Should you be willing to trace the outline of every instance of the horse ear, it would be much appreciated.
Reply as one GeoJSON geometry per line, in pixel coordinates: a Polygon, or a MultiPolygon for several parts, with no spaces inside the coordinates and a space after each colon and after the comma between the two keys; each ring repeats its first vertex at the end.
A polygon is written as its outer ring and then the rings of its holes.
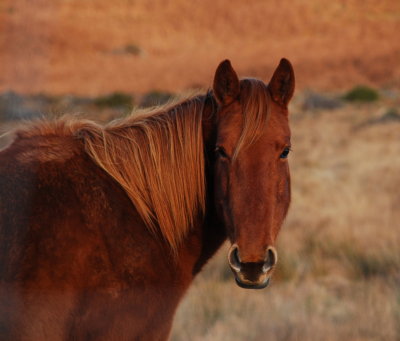
{"type": "Polygon", "coordinates": [[[236,73],[232,67],[229,60],[223,60],[219,65],[216,71],[214,78],[213,88],[215,96],[219,104],[226,105],[232,102],[239,95],[240,89],[239,81],[238,77],[236,73]]]}
{"type": "Polygon", "coordinates": [[[293,95],[295,86],[295,80],[293,68],[290,62],[286,59],[282,58],[269,83],[268,88],[273,100],[279,104],[286,107],[293,95]]]}

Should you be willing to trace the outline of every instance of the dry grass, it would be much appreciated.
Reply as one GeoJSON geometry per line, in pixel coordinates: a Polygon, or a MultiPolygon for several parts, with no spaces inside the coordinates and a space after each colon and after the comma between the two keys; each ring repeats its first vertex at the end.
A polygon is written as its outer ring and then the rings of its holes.
{"type": "Polygon", "coordinates": [[[287,220],[280,235],[279,246],[280,260],[274,281],[270,288],[262,291],[249,291],[238,288],[231,277],[226,262],[226,249],[221,252],[198,278],[178,311],[172,336],[172,341],[189,340],[201,341],[238,340],[275,340],[279,341],[304,340],[340,341],[345,340],[400,340],[400,235],[399,231],[400,211],[400,157],[400,122],[363,125],[359,124],[383,115],[386,104],[382,102],[374,105],[348,105],[336,111],[317,111],[303,112],[296,104],[292,110],[293,150],[291,165],[293,184],[293,203],[287,220]]]}
{"type": "Polygon", "coordinates": [[[357,84],[396,85],[400,79],[398,34],[400,27],[400,2],[395,0],[368,1],[364,0],[331,1],[309,0],[250,1],[233,0],[173,1],[151,0],[84,0],[55,1],[47,0],[1,0],[0,8],[0,92],[11,88],[18,92],[60,94],[71,93],[94,96],[116,91],[123,92],[145,93],[154,89],[180,91],[194,85],[208,85],[218,63],[225,58],[231,58],[240,75],[249,75],[261,78],[269,77],[281,57],[287,57],[294,63],[299,87],[331,89],[346,88],[357,84]]]}
{"type": "Polygon", "coordinates": [[[272,287],[264,291],[248,292],[236,287],[229,282],[217,282],[203,278],[199,279],[178,311],[172,337],[172,341],[183,340],[209,341],[230,340],[267,340],[271,341],[292,340],[398,340],[399,334],[400,303],[398,298],[400,291],[393,283],[388,283],[375,279],[368,281],[354,282],[344,281],[333,284],[325,281],[305,280],[296,282],[274,283],[272,287]]]}

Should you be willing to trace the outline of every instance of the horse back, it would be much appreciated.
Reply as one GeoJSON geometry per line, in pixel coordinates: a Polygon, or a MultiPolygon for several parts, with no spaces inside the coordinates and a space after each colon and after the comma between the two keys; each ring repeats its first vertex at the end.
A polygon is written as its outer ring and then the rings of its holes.
{"type": "Polygon", "coordinates": [[[124,191],[87,156],[79,140],[66,136],[35,136],[24,139],[18,139],[8,148],[0,152],[0,333],[4,340],[47,340],[127,339],[133,336],[140,338],[146,324],[160,320],[160,335],[168,329],[171,322],[163,316],[172,316],[175,304],[178,300],[180,283],[174,272],[161,244],[147,229],[124,191]],[[164,283],[168,283],[169,295],[165,298],[164,283]],[[171,287],[176,287],[176,295],[171,291],[171,287]],[[159,283],[160,274],[165,282],[159,283]],[[135,324],[129,323],[129,319],[135,320],[135,324]]]}

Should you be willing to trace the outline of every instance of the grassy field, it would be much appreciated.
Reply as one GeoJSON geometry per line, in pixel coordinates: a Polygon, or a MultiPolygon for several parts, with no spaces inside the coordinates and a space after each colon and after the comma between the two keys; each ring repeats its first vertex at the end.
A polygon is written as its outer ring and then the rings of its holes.
{"type": "Polygon", "coordinates": [[[241,76],[270,77],[280,58],[287,57],[294,63],[298,88],[308,88],[330,90],[344,89],[358,83],[380,86],[393,86],[400,81],[400,47],[398,36],[400,28],[400,2],[396,0],[342,0],[338,1],[318,0],[247,0],[207,0],[197,1],[175,0],[170,1],[156,0],[71,0],[65,1],[57,0],[1,0],[0,8],[0,92],[10,89],[27,94],[33,93],[95,95],[119,91],[134,93],[144,93],[154,89],[178,92],[195,85],[207,86],[220,60],[230,58],[241,76]]]}
{"type": "Polygon", "coordinates": [[[400,340],[400,156],[400,115],[390,107],[400,104],[382,100],[374,104],[347,104],[336,110],[317,109],[309,110],[303,108],[299,96],[292,109],[293,153],[290,157],[292,179],[293,199],[289,214],[280,234],[278,249],[280,258],[273,284],[264,291],[247,291],[236,286],[227,266],[225,248],[211,261],[192,287],[178,311],[172,336],[173,341],[193,340],[200,341],[244,340],[267,341],[322,340],[327,341],[400,340]]]}
{"type": "MultiPolygon", "coordinates": [[[[339,99],[339,95],[299,92],[294,99],[291,108],[291,119],[293,151],[290,156],[293,200],[289,214],[280,234],[278,246],[279,260],[276,273],[270,287],[262,291],[245,290],[236,286],[226,261],[227,245],[209,263],[190,289],[177,312],[171,337],[171,341],[292,341],[296,340],[353,341],[371,340],[394,341],[400,339],[400,156],[400,92],[393,90],[382,90],[380,99],[371,103],[350,103],[339,99]]],[[[126,113],[130,110],[125,107],[116,109],[104,106],[105,99],[79,99],[58,98],[50,100],[44,111],[57,111],[86,112],[86,116],[103,120],[126,113]]],[[[0,123],[0,130],[4,132],[14,126],[18,120],[0,123]]],[[[31,107],[23,106],[17,112],[34,112],[31,107]]],[[[3,146],[10,139],[5,136],[0,142],[3,146]]],[[[31,97],[27,105],[34,102],[31,97]]]]}

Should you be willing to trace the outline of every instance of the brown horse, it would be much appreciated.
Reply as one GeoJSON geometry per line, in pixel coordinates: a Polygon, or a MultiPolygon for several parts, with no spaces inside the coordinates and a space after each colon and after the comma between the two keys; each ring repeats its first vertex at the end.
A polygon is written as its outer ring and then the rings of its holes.
{"type": "Polygon", "coordinates": [[[232,244],[228,258],[237,283],[244,288],[263,288],[267,285],[277,260],[274,243],[289,205],[290,187],[287,158],[290,148],[290,135],[287,106],[294,90],[294,74],[289,61],[282,59],[269,84],[253,79],[239,80],[229,61],[222,62],[216,70],[213,89],[206,94],[101,126],[89,121],[63,119],[53,122],[38,122],[19,130],[12,145],[0,153],[0,340],[164,340],[168,337],[176,307],[196,274],[228,237],[232,244]]]}

